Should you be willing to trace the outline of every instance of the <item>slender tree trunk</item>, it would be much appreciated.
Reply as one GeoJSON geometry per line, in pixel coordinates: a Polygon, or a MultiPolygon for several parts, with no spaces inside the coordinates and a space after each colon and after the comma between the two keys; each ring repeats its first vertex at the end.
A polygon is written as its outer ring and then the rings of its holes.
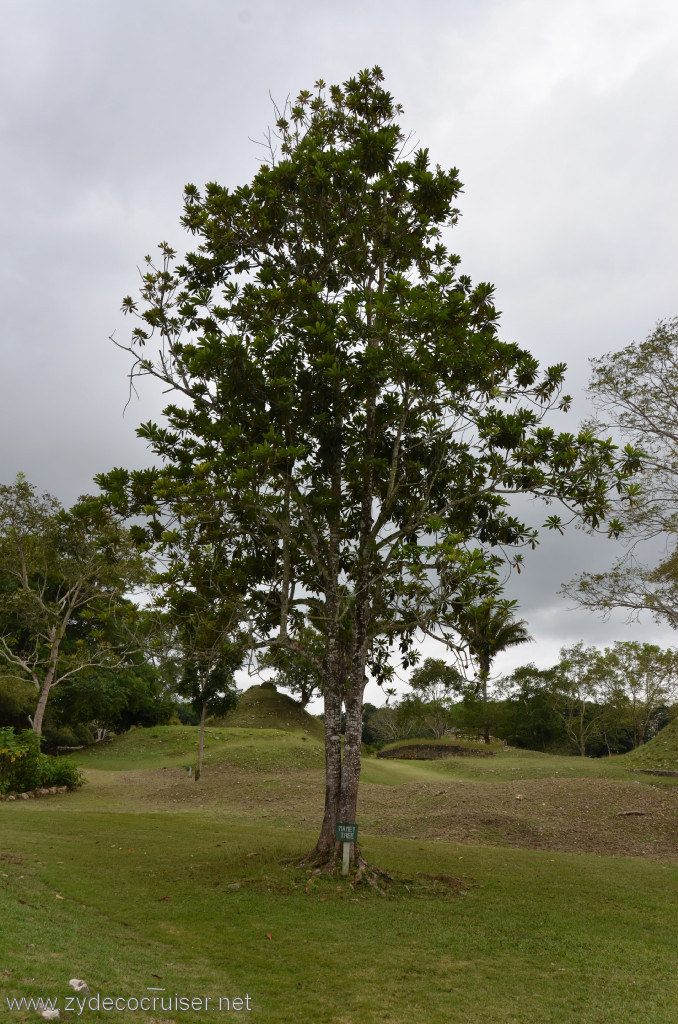
{"type": "Polygon", "coordinates": [[[488,686],[487,686],[489,671],[489,667],[483,664],[480,671],[482,695],[483,717],[483,737],[486,744],[491,743],[490,728],[488,717],[488,686]]]}
{"type": "Polygon", "coordinates": [[[33,731],[38,735],[42,735],[42,731],[43,721],[51,687],[51,680],[48,676],[43,683],[39,695],[35,713],[33,717],[32,724],[33,731]]]}
{"type": "Polygon", "coordinates": [[[58,630],[54,626],[50,631],[50,654],[47,672],[40,688],[38,700],[32,724],[33,730],[37,735],[42,735],[42,728],[45,711],[51,689],[54,683],[61,640],[65,627],[64,623],[64,629],[58,630]]]}
{"type": "Polygon", "coordinates": [[[203,699],[199,734],[198,757],[195,775],[195,781],[197,782],[200,778],[202,770],[204,743],[205,724],[207,711],[207,699],[203,699]]]}
{"type": "MultiPolygon", "coordinates": [[[[358,556],[358,567],[355,592],[350,676],[345,696],[346,718],[339,813],[339,821],[356,824],[358,795],[361,766],[362,718],[371,611],[372,530],[373,524],[374,472],[373,461],[376,448],[376,389],[372,388],[367,398],[365,410],[364,450],[358,556]]],[[[351,859],[355,864],[360,853],[357,844],[352,844],[351,859]]],[[[378,339],[373,334],[368,343],[368,349],[378,348],[378,339]]],[[[383,267],[380,267],[378,292],[382,292],[384,279],[383,267]]],[[[367,313],[368,326],[372,326],[371,313],[367,313]]]]}

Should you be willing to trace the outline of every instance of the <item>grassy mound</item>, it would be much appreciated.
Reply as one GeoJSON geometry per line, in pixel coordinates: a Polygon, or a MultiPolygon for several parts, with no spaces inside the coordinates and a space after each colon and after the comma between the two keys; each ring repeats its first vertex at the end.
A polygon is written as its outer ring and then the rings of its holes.
{"type": "Polygon", "coordinates": [[[656,770],[678,771],[678,717],[666,726],[649,742],[624,756],[624,761],[628,767],[656,770]]]}
{"type": "MultiPolygon", "coordinates": [[[[314,737],[290,730],[257,728],[228,728],[222,727],[206,727],[205,734],[204,763],[206,768],[217,765],[260,771],[284,771],[297,768],[321,768],[323,763],[323,745],[314,737]]],[[[73,759],[87,768],[101,769],[106,771],[147,770],[194,765],[197,757],[198,728],[189,726],[157,726],[149,728],[135,728],[109,741],[73,754],[73,759]]]]}
{"type": "Polygon", "coordinates": [[[300,704],[287,694],[280,693],[271,685],[251,686],[242,696],[236,708],[219,720],[215,720],[212,724],[217,724],[230,728],[269,728],[287,731],[299,731],[319,740],[323,740],[324,732],[322,723],[302,708],[300,704]]]}

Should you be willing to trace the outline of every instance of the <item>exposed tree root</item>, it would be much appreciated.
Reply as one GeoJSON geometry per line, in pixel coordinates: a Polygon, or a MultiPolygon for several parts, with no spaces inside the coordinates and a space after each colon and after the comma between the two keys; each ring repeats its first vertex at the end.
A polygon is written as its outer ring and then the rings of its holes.
{"type": "Polygon", "coordinates": [[[357,854],[357,861],[356,865],[357,869],[355,876],[351,882],[351,886],[355,889],[361,882],[367,883],[381,895],[386,897],[387,893],[384,883],[389,884],[393,882],[393,877],[387,872],[371,864],[364,859],[358,849],[357,854]]]}
{"type": "Polygon", "coordinates": [[[335,872],[340,862],[341,850],[341,844],[335,844],[333,849],[323,852],[319,851],[317,847],[312,850],[298,862],[298,866],[315,869],[312,874],[321,874],[333,875],[335,872]]]}
{"type": "MultiPolygon", "coordinates": [[[[384,884],[392,883],[393,879],[389,873],[369,863],[361,854],[359,845],[355,843],[354,848],[354,855],[349,873],[349,881],[353,890],[362,883],[369,885],[381,895],[388,895],[384,884]]],[[[331,876],[340,876],[342,864],[342,843],[336,843],[333,849],[324,853],[318,852],[317,847],[299,862],[299,867],[313,868],[311,877],[316,877],[320,875],[331,876]]]]}

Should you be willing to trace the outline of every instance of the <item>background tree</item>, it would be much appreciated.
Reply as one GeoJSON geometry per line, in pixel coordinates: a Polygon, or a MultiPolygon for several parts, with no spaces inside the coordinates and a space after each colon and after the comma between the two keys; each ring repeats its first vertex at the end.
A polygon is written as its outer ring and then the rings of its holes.
{"type": "Polygon", "coordinates": [[[242,645],[236,641],[230,621],[222,625],[212,606],[205,609],[198,594],[188,591],[182,599],[172,604],[172,617],[176,616],[177,630],[177,642],[180,650],[183,669],[179,687],[180,695],[189,698],[200,719],[197,760],[195,781],[199,781],[202,773],[205,729],[207,714],[224,714],[237,704],[238,695],[233,672],[242,665],[243,655],[242,645]]]}
{"type": "Polygon", "coordinates": [[[98,667],[85,670],[63,683],[55,693],[48,707],[42,728],[47,746],[67,746],[102,739],[110,732],[121,733],[136,725],[147,727],[169,723],[176,712],[176,704],[163,689],[162,679],[152,665],[145,663],[139,654],[128,659],[126,666],[113,670],[98,667]]]}
{"type": "Polygon", "coordinates": [[[678,365],[678,318],[660,322],[646,340],[592,361],[593,371],[590,389],[599,414],[594,428],[612,430],[643,452],[643,468],[633,488],[634,501],[619,510],[630,546],[626,554],[605,573],[585,573],[563,587],[564,592],[583,606],[609,613],[612,608],[624,608],[633,617],[647,609],[658,619],[678,628],[678,365]],[[658,541],[663,541],[663,553],[657,553],[658,541]]]}
{"type": "MultiPolygon", "coordinates": [[[[178,693],[189,699],[200,716],[197,763],[195,781],[199,780],[202,773],[206,714],[224,714],[237,703],[238,696],[233,673],[242,666],[246,650],[246,636],[243,630],[243,592],[232,557],[234,549],[221,539],[212,536],[204,519],[182,505],[175,507],[172,528],[164,531],[154,548],[163,565],[153,576],[154,601],[151,613],[154,624],[149,633],[151,644],[165,659],[177,661],[178,693]]],[[[152,530],[140,536],[145,540],[154,534],[152,530]]]]}
{"type": "Polygon", "coordinates": [[[30,724],[30,719],[35,707],[35,688],[29,680],[18,678],[12,674],[4,675],[4,664],[0,676],[0,727],[13,726],[17,731],[27,729],[30,724]]]}
{"type": "Polygon", "coordinates": [[[491,739],[491,724],[488,712],[488,687],[492,664],[497,654],[512,647],[517,646],[532,640],[524,620],[515,620],[512,615],[513,602],[487,600],[478,604],[468,604],[461,608],[457,620],[457,628],[460,635],[467,645],[471,656],[477,665],[478,690],[482,707],[482,731],[485,742],[489,743],[491,739]]]}
{"type": "Polygon", "coordinates": [[[594,756],[626,753],[634,747],[631,723],[630,700],[624,683],[612,672],[608,659],[604,657],[604,668],[598,700],[599,704],[599,712],[597,720],[597,735],[588,746],[588,751],[594,756]]]}
{"type": "Polygon", "coordinates": [[[366,722],[369,732],[370,740],[365,736],[365,742],[372,743],[376,746],[381,747],[388,743],[413,735],[416,730],[418,719],[404,720],[402,712],[402,702],[396,706],[385,705],[372,710],[366,722]]]}
{"type": "Polygon", "coordinates": [[[441,659],[427,658],[422,665],[414,669],[409,680],[409,684],[414,692],[413,697],[401,702],[400,717],[414,719],[419,721],[422,735],[429,731],[437,738],[441,738],[451,725],[451,706],[455,696],[459,697],[463,692],[465,681],[458,670],[441,659]]]}
{"type": "Polygon", "coordinates": [[[290,638],[290,646],[275,647],[261,659],[263,667],[273,666],[277,669],[273,680],[278,688],[289,690],[299,701],[303,710],[316,697],[322,693],[322,680],[321,663],[323,651],[323,635],[309,625],[301,626],[297,640],[290,638]],[[311,652],[315,658],[311,661],[305,656],[304,652],[311,652]]]}
{"type": "Polygon", "coordinates": [[[582,757],[587,755],[587,744],[598,737],[603,707],[601,700],[601,690],[606,671],[603,655],[594,647],[586,647],[580,642],[560,650],[560,662],[554,667],[552,678],[554,705],[568,736],[582,757]]]}
{"type": "MultiPolygon", "coordinates": [[[[269,557],[267,573],[249,577],[251,643],[290,649],[298,624],[314,621],[323,637],[322,656],[302,652],[322,672],[326,738],[325,812],[315,857],[333,864],[336,821],[355,821],[359,783],[363,695],[368,672],[381,682],[389,679],[391,647],[397,643],[406,665],[416,635],[431,635],[454,645],[453,604],[497,594],[502,550],[535,542],[536,531],[513,515],[506,496],[523,492],[563,501],[570,512],[596,527],[606,513],[609,486],[623,487],[624,474],[636,461],[632,451],[618,461],[612,444],[591,433],[557,434],[542,422],[549,409],[569,405],[561,393],[563,365],[540,372],[530,353],[499,340],[490,284],[472,285],[441,240],[442,228],[456,221],[454,201],[461,187],[456,171],[432,167],[426,149],[407,154],[408,140],[396,121],[400,113],[376,68],[329,89],[321,82],[280,113],[270,138],[270,155],[250,184],[231,191],[216,184],[186,187],[183,223],[200,242],[179,266],[172,248],[162,244],[160,266],[148,259],[139,302],[128,297],[123,309],[141,320],[128,347],[134,359],[132,374],[151,374],[183,399],[164,410],[168,425],[145,424],[140,432],[164,464],[156,492],[192,494],[194,504],[218,494],[227,511],[223,526],[269,557]],[[346,712],[345,744],[339,745],[342,703],[346,712]]],[[[560,529],[560,518],[550,515],[546,525],[560,529]]]]}
{"type": "MultiPolygon", "coordinates": [[[[632,641],[616,642],[612,648],[605,648],[604,663],[611,688],[623,696],[617,703],[624,705],[626,723],[634,748],[643,744],[655,733],[657,718],[665,707],[674,703],[678,694],[678,656],[675,651],[662,649],[655,645],[632,641]]],[[[606,703],[613,703],[608,693],[606,703]]]]}
{"type": "Polygon", "coordinates": [[[90,667],[122,665],[129,647],[115,649],[106,634],[105,623],[121,608],[124,595],[147,578],[147,565],[126,531],[94,499],[82,499],[67,513],[52,495],[39,495],[25,477],[19,475],[13,485],[0,485],[0,622],[4,628],[0,640],[0,656],[6,674],[31,682],[37,701],[32,717],[32,728],[40,735],[49,696],[54,687],[90,667]]]}
{"type": "Polygon", "coordinates": [[[567,746],[568,740],[561,717],[555,709],[553,697],[553,685],[554,669],[541,669],[531,663],[520,667],[500,680],[499,687],[504,694],[506,711],[503,736],[511,745],[545,751],[567,746]]]}

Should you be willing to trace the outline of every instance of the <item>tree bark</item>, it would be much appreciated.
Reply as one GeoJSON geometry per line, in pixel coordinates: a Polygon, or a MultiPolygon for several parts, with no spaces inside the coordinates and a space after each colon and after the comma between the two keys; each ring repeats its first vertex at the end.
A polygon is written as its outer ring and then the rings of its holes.
{"type": "Polygon", "coordinates": [[[345,700],[346,718],[343,758],[341,776],[341,793],[339,809],[340,820],[349,823],[356,823],[359,779],[361,768],[362,717],[363,707],[363,686],[362,681],[357,685],[352,681],[345,700]]]}
{"type": "Polygon", "coordinates": [[[483,738],[485,743],[489,744],[491,740],[490,733],[490,728],[488,718],[488,680],[490,671],[491,663],[484,654],[480,654],[479,659],[479,673],[481,688],[482,714],[483,738]]]}
{"type": "MultiPolygon", "coordinates": [[[[328,511],[329,529],[325,600],[325,651],[323,667],[323,689],[325,724],[325,805],[320,834],[313,854],[314,860],[329,862],[336,856],[339,846],[335,839],[335,827],[338,817],[341,788],[342,755],[341,750],[341,716],[346,680],[346,654],[342,651],[339,625],[340,617],[340,547],[342,488],[342,470],[341,447],[337,442],[332,456],[331,487],[332,502],[328,511]]],[[[343,423],[339,401],[335,406],[333,427],[336,440],[341,437],[343,423]]]]}
{"type": "Polygon", "coordinates": [[[323,821],[319,838],[314,851],[315,855],[320,861],[333,855],[336,847],[335,836],[335,826],[338,819],[342,772],[341,755],[341,713],[342,703],[341,692],[336,685],[332,685],[333,681],[326,680],[324,702],[325,724],[325,800],[323,821]]]}
{"type": "Polygon", "coordinates": [[[45,710],[47,705],[51,687],[51,683],[48,677],[43,683],[40,691],[35,713],[33,717],[32,726],[34,732],[41,737],[42,734],[42,728],[45,710]]]}
{"type": "Polygon", "coordinates": [[[199,737],[198,756],[197,765],[195,775],[195,781],[197,782],[200,778],[202,770],[204,743],[205,724],[207,709],[207,700],[204,698],[202,706],[199,737]]]}

